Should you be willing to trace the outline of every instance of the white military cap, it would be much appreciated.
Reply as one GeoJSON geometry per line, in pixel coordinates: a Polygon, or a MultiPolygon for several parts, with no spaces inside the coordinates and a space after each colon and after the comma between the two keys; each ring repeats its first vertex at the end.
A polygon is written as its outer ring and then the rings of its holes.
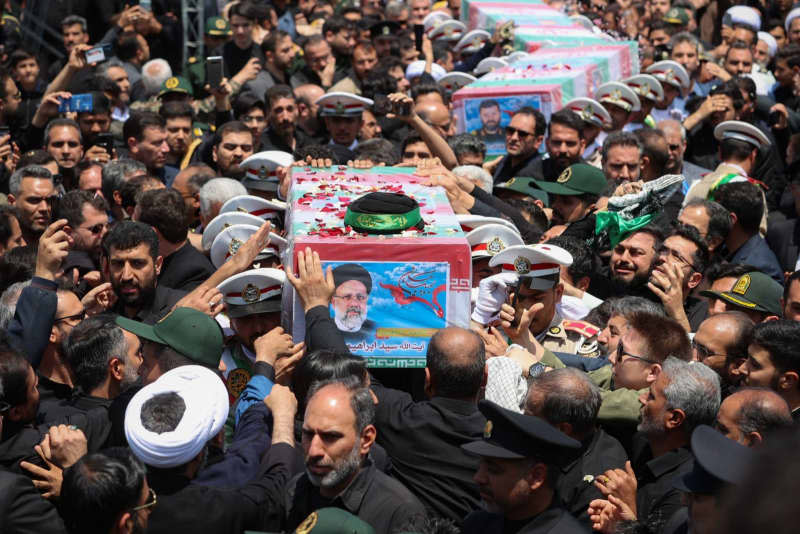
{"type": "Polygon", "coordinates": [[[479,62],[473,71],[475,75],[481,75],[503,67],[508,66],[508,62],[500,58],[494,57],[487,57],[479,62]]]}
{"type": "Polygon", "coordinates": [[[264,223],[264,219],[251,214],[235,211],[224,213],[218,214],[215,218],[210,221],[207,227],[203,231],[201,243],[204,250],[210,250],[212,243],[220,232],[227,227],[239,224],[248,224],[260,227],[264,223]]]}
{"type": "MultiPolygon", "coordinates": [[[[406,67],[405,76],[407,80],[411,80],[422,75],[425,70],[425,60],[417,60],[412,62],[406,67]]],[[[431,75],[437,83],[446,73],[445,69],[436,63],[432,63],[431,75]]]]}
{"type": "Polygon", "coordinates": [[[583,27],[584,28],[589,30],[593,30],[595,26],[593,22],[589,18],[584,15],[574,15],[569,17],[572,22],[583,27]]]}
{"type": "Polygon", "coordinates": [[[447,91],[454,92],[471,83],[477,80],[475,77],[469,74],[461,72],[449,72],[437,82],[447,91]]]}
{"type": "Polygon", "coordinates": [[[599,86],[595,91],[594,98],[604,105],[609,104],[615,105],[626,111],[631,112],[639,111],[641,107],[640,101],[638,97],[631,88],[624,84],[619,82],[608,82],[599,86]]]}
{"type": "Polygon", "coordinates": [[[788,34],[792,21],[800,16],[800,7],[791,10],[787,15],[785,21],[785,29],[788,34]]]}
{"type": "Polygon", "coordinates": [[[262,313],[277,312],[281,311],[281,297],[283,285],[286,279],[285,274],[282,270],[271,268],[259,268],[242,272],[227,279],[218,286],[226,304],[228,317],[235,318],[262,313]]]}
{"type": "Polygon", "coordinates": [[[363,112],[374,104],[373,100],[345,92],[329,92],[317,99],[316,104],[320,107],[320,116],[343,116],[347,117],[360,116],[363,112]]]}
{"type": "Polygon", "coordinates": [[[473,30],[466,33],[459,41],[454,48],[455,51],[462,54],[471,54],[480,50],[491,37],[490,33],[484,30],[473,30]]]}
{"type": "Polygon", "coordinates": [[[504,58],[509,64],[519,61],[527,59],[530,57],[530,54],[522,51],[515,51],[510,54],[504,58]]]}
{"type": "Polygon", "coordinates": [[[764,41],[768,47],[768,51],[770,58],[773,58],[777,52],[778,46],[776,39],[772,35],[768,33],[760,30],[757,34],[759,41],[764,41]]]}
{"type": "Polygon", "coordinates": [[[446,21],[453,20],[451,16],[445,12],[439,11],[433,11],[424,18],[422,22],[426,35],[431,38],[430,34],[436,27],[446,21]]]}
{"type": "Polygon", "coordinates": [[[247,188],[268,191],[277,191],[279,186],[279,180],[277,176],[277,167],[290,167],[294,160],[293,155],[285,151],[264,151],[253,154],[244,160],[240,165],[245,171],[245,177],[241,182],[247,188]]]}
{"type": "Polygon", "coordinates": [[[593,124],[601,128],[604,128],[612,123],[612,118],[608,112],[602,104],[593,99],[581,97],[573,99],[566,103],[565,107],[577,113],[582,120],[593,124]]]}
{"type": "Polygon", "coordinates": [[[690,79],[688,73],[682,65],[672,60],[665,60],[654,63],[646,69],[646,73],[651,74],[662,83],[667,83],[680,89],[689,88],[690,79]]]}
{"type": "Polygon", "coordinates": [[[455,20],[446,20],[436,26],[429,34],[429,38],[434,41],[459,41],[466,31],[466,27],[462,22],[455,20]]]}
{"type": "Polygon", "coordinates": [[[490,260],[489,266],[501,266],[502,272],[515,273],[519,276],[521,282],[527,284],[531,289],[540,290],[548,290],[558,283],[560,276],[560,266],[571,266],[573,260],[572,255],[561,247],[545,244],[534,244],[532,245],[521,245],[508,247],[490,260]]]}
{"type": "Polygon", "coordinates": [[[654,76],[646,74],[640,74],[622,80],[622,82],[629,86],[640,98],[646,98],[654,102],[662,100],[664,96],[663,89],[660,82],[654,76]]]}
{"type": "Polygon", "coordinates": [[[512,230],[518,233],[520,233],[514,224],[502,218],[488,217],[470,214],[457,214],[458,221],[463,231],[468,233],[469,232],[484,225],[491,224],[498,224],[503,225],[512,230]]]}
{"type": "Polygon", "coordinates": [[[286,207],[284,203],[267,200],[260,197],[249,195],[240,195],[227,200],[221,207],[219,213],[238,212],[247,213],[257,216],[264,220],[268,220],[281,222],[286,207]]]}
{"type": "Polygon", "coordinates": [[[725,121],[717,125],[714,130],[714,136],[717,140],[730,139],[735,139],[749,143],[758,148],[771,145],[770,139],[760,130],[756,127],[748,123],[740,121],[731,120],[725,121]]]}
{"type": "Polygon", "coordinates": [[[737,5],[729,8],[725,14],[730,16],[730,21],[731,25],[736,24],[741,24],[750,27],[755,32],[759,31],[761,27],[761,18],[758,11],[750,7],[742,5],[737,5]]]}
{"type": "Polygon", "coordinates": [[[524,242],[517,231],[508,228],[507,226],[498,224],[485,224],[469,232],[466,236],[466,238],[471,248],[471,253],[472,259],[485,258],[491,258],[511,246],[524,245],[524,242]]]}
{"type": "MultiPolygon", "coordinates": [[[[232,256],[237,252],[239,248],[254,234],[259,230],[258,226],[246,224],[237,224],[223,229],[216,237],[211,245],[210,256],[213,265],[217,268],[221,266],[232,256]]],[[[287,245],[287,241],[281,237],[274,233],[270,232],[268,245],[256,257],[256,261],[265,259],[271,257],[276,257],[281,259],[287,245]]]]}

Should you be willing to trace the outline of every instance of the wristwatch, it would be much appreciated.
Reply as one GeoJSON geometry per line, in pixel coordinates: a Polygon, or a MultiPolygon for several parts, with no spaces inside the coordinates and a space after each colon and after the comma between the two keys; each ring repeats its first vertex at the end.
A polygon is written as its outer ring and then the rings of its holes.
{"type": "Polygon", "coordinates": [[[540,375],[545,372],[546,366],[540,362],[536,362],[531,365],[528,370],[528,378],[534,378],[540,375]]]}

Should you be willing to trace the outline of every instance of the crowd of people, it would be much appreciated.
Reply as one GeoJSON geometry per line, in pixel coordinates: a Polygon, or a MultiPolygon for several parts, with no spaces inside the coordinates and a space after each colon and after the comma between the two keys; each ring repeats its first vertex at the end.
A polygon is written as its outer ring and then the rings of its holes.
{"type": "Polygon", "coordinates": [[[468,132],[453,109],[453,94],[513,52],[513,24],[468,31],[460,0],[205,2],[204,53],[183,59],[181,1],[51,3],[42,22],[63,39],[32,54],[15,9],[5,9],[0,32],[0,530],[7,534],[184,532],[415,533],[645,532],[650,533],[793,532],[793,498],[798,491],[800,384],[800,10],[785,0],[552,0],[546,3],[609,40],[638,42],[640,74],[604,83],[546,117],[535,107],[507,109],[490,97],[478,106],[482,127],[468,132]],[[357,262],[325,269],[324,261],[353,261],[293,246],[290,231],[292,168],[410,167],[432,187],[442,187],[471,249],[472,294],[469,324],[450,325],[429,337],[424,369],[371,369],[353,344],[376,331],[367,313],[373,279],[357,262]],[[306,333],[291,335],[286,295],[293,292],[306,333]],[[505,147],[500,157],[486,156],[491,143],[505,147]]]}

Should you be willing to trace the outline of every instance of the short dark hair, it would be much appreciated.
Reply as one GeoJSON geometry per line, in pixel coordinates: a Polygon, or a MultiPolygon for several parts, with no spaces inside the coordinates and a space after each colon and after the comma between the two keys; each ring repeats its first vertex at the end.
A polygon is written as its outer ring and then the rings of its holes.
{"type": "Polygon", "coordinates": [[[427,145],[420,135],[415,132],[412,132],[404,138],[401,144],[400,151],[400,156],[402,159],[406,147],[411,144],[420,143],[425,143],[427,147],[427,145]]]}
{"type": "Polygon", "coordinates": [[[714,199],[731,213],[735,214],[739,225],[747,232],[754,233],[758,231],[763,214],[764,209],[762,195],[759,187],[749,182],[730,182],[717,188],[714,192],[714,199]]]}
{"type": "Polygon", "coordinates": [[[126,31],[121,33],[117,39],[115,50],[115,54],[119,60],[125,62],[135,57],[140,48],[141,44],[138,38],[139,34],[134,31],[126,31]]]}
{"type": "Polygon", "coordinates": [[[344,30],[349,30],[354,31],[356,28],[355,24],[351,21],[341,16],[333,16],[325,20],[322,30],[322,36],[326,35],[329,31],[336,34],[344,30]]]}
{"type": "Polygon", "coordinates": [[[629,327],[639,333],[644,339],[647,349],[645,358],[662,363],[670,356],[686,361],[690,361],[692,353],[690,343],[686,332],[678,322],[668,317],[644,312],[635,312],[627,316],[629,327]]]}
{"type": "Polygon", "coordinates": [[[261,48],[262,54],[266,54],[266,52],[270,52],[274,53],[279,42],[290,36],[286,31],[278,29],[273,29],[264,39],[261,44],[261,48]]]}
{"type": "Polygon", "coordinates": [[[710,260],[710,256],[707,244],[700,235],[697,229],[692,226],[679,224],[675,228],[668,237],[677,236],[682,238],[691,242],[697,247],[691,259],[694,271],[698,272],[702,274],[708,266],[710,260]]]}
{"type": "Polygon", "coordinates": [[[67,220],[69,225],[74,229],[84,222],[83,209],[84,204],[88,204],[98,211],[103,212],[107,211],[107,204],[103,198],[87,191],[77,190],[71,190],[61,197],[58,207],[58,218],[63,218],[67,220]]]}
{"type": "Polygon", "coordinates": [[[552,425],[569,422],[577,435],[584,436],[590,433],[594,430],[597,418],[602,401],[600,390],[588,377],[584,372],[572,367],[568,367],[541,374],[530,381],[528,393],[526,400],[526,408],[533,408],[531,400],[539,400],[537,414],[552,425]]]}
{"type": "Polygon", "coordinates": [[[741,109],[744,104],[744,100],[736,80],[731,79],[731,80],[713,85],[709,92],[709,96],[722,95],[727,96],[731,98],[735,109],[741,109]]]}
{"type": "Polygon", "coordinates": [[[603,163],[607,160],[610,149],[616,146],[623,146],[636,147],[639,151],[640,157],[644,150],[641,142],[635,134],[631,132],[617,131],[609,134],[604,141],[602,146],[601,153],[603,163]]]}
{"type": "MultiPolygon", "coordinates": [[[[728,49],[725,54],[724,59],[726,61],[729,55],[732,50],[745,50],[751,53],[752,57],[752,52],[751,45],[741,40],[736,40],[730,44],[728,49]]],[[[747,29],[752,31],[752,29],[748,28],[747,29]]],[[[738,27],[744,27],[743,25],[738,27]]],[[[754,31],[754,37],[756,35],[754,31]]]]}
{"type": "Polygon", "coordinates": [[[5,246],[12,235],[12,218],[18,220],[18,215],[16,210],[13,206],[5,205],[0,205],[0,245],[5,246]]]}
{"type": "Polygon", "coordinates": [[[723,161],[732,160],[741,161],[747,159],[757,148],[752,144],[742,140],[729,138],[721,139],[719,146],[720,156],[723,161]]]}
{"type": "Polygon", "coordinates": [[[30,52],[26,50],[22,49],[18,49],[13,51],[10,55],[8,59],[8,64],[9,68],[14,69],[21,62],[30,59],[34,59],[39,65],[39,60],[37,56],[30,52]]]}
{"type": "Polygon", "coordinates": [[[155,261],[158,256],[158,237],[150,226],[143,223],[131,221],[120,221],[111,228],[104,238],[102,243],[104,254],[109,258],[112,248],[119,250],[128,250],[137,247],[142,243],[147,244],[151,258],[155,261]]]}
{"type": "Polygon", "coordinates": [[[642,148],[642,156],[647,156],[654,168],[658,170],[657,174],[662,175],[670,157],[668,146],[665,135],[661,130],[649,128],[641,128],[633,132],[641,142],[642,148]]]}
{"type": "Polygon", "coordinates": [[[241,117],[245,115],[253,109],[256,108],[260,109],[266,116],[267,109],[263,98],[249,92],[239,93],[232,103],[235,120],[241,120],[241,117]]]}
{"type": "Polygon", "coordinates": [[[482,339],[472,331],[465,331],[472,339],[472,346],[460,346],[457,356],[441,346],[441,338],[447,331],[442,329],[431,337],[426,354],[427,358],[427,367],[430,373],[430,378],[436,389],[437,394],[444,397],[457,398],[471,398],[476,396],[483,383],[485,364],[485,347],[482,339]]]}
{"type": "Polygon", "coordinates": [[[254,21],[258,19],[258,13],[257,6],[251,2],[247,0],[235,4],[229,11],[229,16],[231,19],[233,15],[237,15],[250,20],[254,21]]]}
{"type": "Polygon", "coordinates": [[[227,122],[218,128],[215,133],[214,142],[214,146],[219,146],[226,134],[233,133],[246,133],[252,136],[252,132],[245,123],[236,120],[227,122]]]}
{"type": "Polygon", "coordinates": [[[272,107],[274,101],[283,98],[288,98],[294,100],[296,103],[296,98],[292,88],[287,85],[277,84],[269,88],[265,93],[265,97],[264,98],[269,111],[272,107]]]}
{"type": "Polygon", "coordinates": [[[159,113],[166,123],[167,120],[178,118],[187,118],[192,122],[194,119],[194,112],[191,104],[185,101],[174,101],[172,102],[167,102],[162,104],[159,113]]]}
{"type": "Polygon", "coordinates": [[[571,236],[567,236],[563,234],[548,240],[547,244],[560,247],[564,249],[571,254],[573,260],[571,265],[566,269],[575,282],[576,281],[586,277],[590,277],[594,271],[593,251],[584,244],[581,239],[571,236]]]}
{"type": "Polygon", "coordinates": [[[480,102],[479,107],[479,111],[483,109],[489,108],[492,107],[496,107],[500,110],[500,106],[498,102],[494,99],[485,99],[480,102]]]}
{"type": "Polygon", "coordinates": [[[552,132],[552,124],[558,124],[577,131],[581,140],[584,136],[583,130],[584,126],[584,122],[577,114],[570,109],[564,108],[552,114],[550,118],[550,122],[547,127],[548,135],[552,132]]]}
{"type": "Polygon", "coordinates": [[[157,230],[169,243],[177,244],[186,240],[188,233],[188,223],[184,199],[176,189],[153,189],[143,192],[136,202],[139,210],[139,221],[150,225],[157,230]]]}
{"type": "Polygon", "coordinates": [[[366,387],[368,377],[365,358],[347,353],[340,353],[326,349],[321,349],[310,353],[300,360],[292,376],[292,388],[296,395],[300,406],[304,406],[308,398],[308,393],[314,383],[332,380],[343,380],[352,378],[366,387]]]}
{"type": "Polygon", "coordinates": [[[706,239],[718,237],[724,240],[730,231],[732,226],[732,221],[730,217],[730,212],[717,202],[708,200],[703,198],[695,198],[690,200],[684,205],[684,209],[691,206],[702,206],[705,210],[709,217],[709,221],[706,239]]]}
{"type": "Polygon", "coordinates": [[[372,161],[375,164],[383,163],[388,166],[396,165],[400,159],[397,149],[394,143],[386,139],[380,138],[375,138],[360,142],[354,151],[355,159],[372,161]]]}
{"type": "Polygon", "coordinates": [[[24,355],[10,345],[4,333],[0,343],[0,414],[4,414],[12,408],[27,403],[27,383],[30,365],[24,355]]]}
{"type": "Polygon", "coordinates": [[[75,376],[77,385],[88,395],[107,378],[109,371],[108,364],[114,357],[125,362],[127,353],[127,341],[121,328],[115,322],[115,317],[110,314],[100,314],[88,318],[80,322],[70,333],[63,346],[64,353],[67,361],[75,376]]]}
{"type": "Polygon", "coordinates": [[[800,372],[800,353],[797,349],[800,345],[800,322],[789,320],[765,321],[754,326],[753,333],[750,343],[758,346],[766,350],[773,364],[780,372],[793,371],[800,372]]]}
{"type": "Polygon", "coordinates": [[[534,135],[537,137],[543,136],[547,127],[547,123],[543,114],[538,110],[529,106],[523,106],[515,111],[512,116],[523,115],[533,116],[535,120],[534,131],[534,135]]]}
{"type": "Polygon", "coordinates": [[[741,275],[760,270],[750,265],[736,263],[722,262],[713,264],[709,267],[705,275],[710,284],[717,280],[730,277],[735,278],[739,278],[741,275]]]}
{"type": "Polygon", "coordinates": [[[483,141],[477,136],[467,133],[452,136],[448,141],[449,146],[454,152],[457,158],[462,155],[472,153],[480,155],[482,159],[485,158],[486,152],[487,150],[485,142],[483,141]]]}
{"type": "Polygon", "coordinates": [[[420,83],[412,88],[411,94],[412,98],[415,102],[419,96],[432,93],[438,93],[441,97],[443,102],[446,104],[448,103],[446,93],[442,87],[437,84],[433,83],[420,83]]]}
{"type": "MultiPolygon", "coordinates": [[[[784,303],[789,297],[790,288],[793,282],[800,280],[800,270],[792,272],[792,274],[787,278],[784,286],[783,295],[784,303]]],[[[2,241],[2,236],[0,233],[0,241],[2,241]]]]}
{"type": "Polygon", "coordinates": [[[123,136],[126,141],[132,137],[138,141],[142,141],[144,137],[144,131],[148,128],[155,128],[164,129],[166,124],[165,119],[160,115],[156,113],[148,111],[138,111],[130,114],[130,116],[123,126],[123,136]]]}
{"type": "Polygon", "coordinates": [[[50,153],[43,149],[36,149],[27,151],[21,155],[19,160],[17,163],[17,168],[24,168],[32,165],[43,166],[55,162],[55,158],[50,153]]]}
{"type": "Polygon", "coordinates": [[[146,469],[142,462],[134,456],[128,447],[115,447],[86,455],[64,471],[60,501],[63,506],[63,515],[67,529],[70,534],[105,534],[112,530],[115,523],[121,514],[139,504],[146,477],[146,469]]]}
{"type": "Polygon", "coordinates": [[[122,183],[119,189],[121,200],[121,206],[124,208],[132,208],[136,206],[136,202],[143,191],[145,185],[158,180],[157,178],[149,175],[137,175],[139,176],[134,176],[122,183]]]}
{"type": "Polygon", "coordinates": [[[120,190],[120,188],[127,178],[137,172],[146,173],[146,166],[140,161],[129,158],[120,158],[122,159],[110,162],[103,166],[102,177],[102,190],[104,198],[111,204],[114,202],[113,193],[120,190]]]}

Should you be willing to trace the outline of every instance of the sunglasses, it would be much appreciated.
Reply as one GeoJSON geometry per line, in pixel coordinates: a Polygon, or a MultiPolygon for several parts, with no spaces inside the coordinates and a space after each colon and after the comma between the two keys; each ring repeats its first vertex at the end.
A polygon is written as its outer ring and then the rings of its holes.
{"type": "Polygon", "coordinates": [[[95,225],[87,228],[82,229],[86,230],[92,234],[98,234],[102,232],[109,225],[106,223],[99,223],[95,225]]]}
{"type": "Polygon", "coordinates": [[[505,126],[505,136],[510,137],[516,133],[520,139],[524,139],[536,135],[533,133],[529,132],[515,128],[510,126],[505,126]]]}
{"type": "Polygon", "coordinates": [[[83,321],[86,317],[86,311],[85,309],[80,312],[74,315],[66,316],[54,319],[54,322],[59,322],[69,320],[74,320],[83,321]]]}
{"type": "Polygon", "coordinates": [[[616,354],[616,362],[619,364],[623,363],[623,357],[625,356],[651,364],[655,364],[660,363],[653,360],[645,358],[641,356],[632,354],[625,351],[622,343],[620,342],[617,347],[616,354]]]}

